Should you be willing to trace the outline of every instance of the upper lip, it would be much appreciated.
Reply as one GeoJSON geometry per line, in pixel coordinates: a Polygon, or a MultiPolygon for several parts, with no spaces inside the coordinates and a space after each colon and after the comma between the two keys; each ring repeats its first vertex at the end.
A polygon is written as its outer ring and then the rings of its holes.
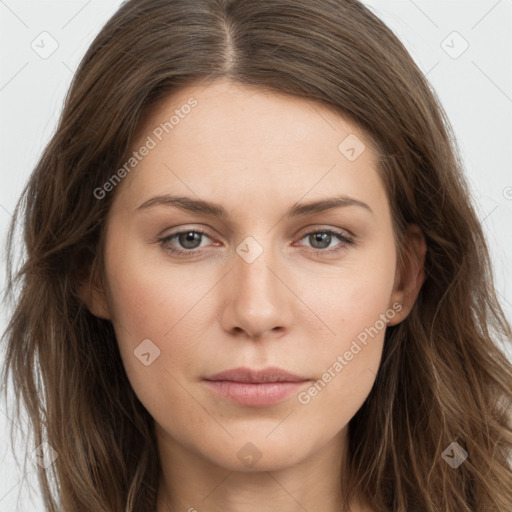
{"type": "Polygon", "coordinates": [[[205,380],[214,381],[229,381],[247,383],[261,383],[284,382],[301,382],[309,379],[293,374],[277,367],[269,367],[262,369],[254,369],[242,367],[231,369],[206,377],[205,380]]]}

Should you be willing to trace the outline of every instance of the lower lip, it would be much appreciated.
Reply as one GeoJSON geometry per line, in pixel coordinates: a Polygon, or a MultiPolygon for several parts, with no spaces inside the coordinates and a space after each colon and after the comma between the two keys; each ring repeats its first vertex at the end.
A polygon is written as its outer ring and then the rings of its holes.
{"type": "Polygon", "coordinates": [[[256,407],[261,407],[268,406],[279,403],[293,394],[297,394],[309,381],[293,382],[250,383],[228,381],[212,381],[204,380],[206,386],[215,393],[241,405],[256,407]]]}

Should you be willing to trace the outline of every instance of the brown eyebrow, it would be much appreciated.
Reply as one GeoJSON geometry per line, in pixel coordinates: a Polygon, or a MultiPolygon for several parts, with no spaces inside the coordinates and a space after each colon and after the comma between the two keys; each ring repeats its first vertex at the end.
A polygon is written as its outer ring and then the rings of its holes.
{"type": "MultiPolygon", "coordinates": [[[[137,209],[139,210],[149,208],[157,205],[161,205],[175,207],[187,211],[225,218],[229,217],[227,211],[220,205],[209,201],[194,199],[189,197],[168,195],[167,194],[153,197],[141,204],[137,209]]],[[[324,199],[302,204],[296,203],[287,211],[284,217],[289,218],[308,215],[340,207],[357,206],[364,208],[373,214],[372,209],[365,203],[356,199],[347,196],[342,195],[324,199]]]]}

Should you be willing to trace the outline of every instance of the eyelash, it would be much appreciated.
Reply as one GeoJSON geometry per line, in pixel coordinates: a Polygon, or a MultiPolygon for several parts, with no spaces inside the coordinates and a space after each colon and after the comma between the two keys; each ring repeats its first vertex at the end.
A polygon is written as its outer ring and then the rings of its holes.
{"type": "MultiPolygon", "coordinates": [[[[299,239],[301,240],[309,236],[319,233],[333,235],[343,243],[335,248],[327,249],[319,249],[309,248],[317,253],[330,254],[339,253],[347,249],[347,245],[354,245],[354,240],[343,232],[331,229],[318,229],[306,233],[299,239]]],[[[210,238],[212,238],[207,232],[200,229],[190,229],[173,233],[157,240],[163,249],[177,256],[188,256],[199,255],[202,251],[198,249],[182,250],[165,246],[165,244],[175,237],[181,234],[194,233],[204,235],[210,238]]]]}

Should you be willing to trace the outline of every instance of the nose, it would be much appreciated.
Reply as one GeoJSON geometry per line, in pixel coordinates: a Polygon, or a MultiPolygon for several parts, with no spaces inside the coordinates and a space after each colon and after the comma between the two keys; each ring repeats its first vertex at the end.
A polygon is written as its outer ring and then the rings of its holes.
{"type": "Polygon", "coordinates": [[[281,336],[290,329],[293,319],[293,303],[298,301],[293,292],[293,284],[289,272],[284,271],[284,266],[278,264],[270,249],[265,247],[260,255],[253,261],[245,259],[238,254],[234,255],[233,269],[228,278],[230,283],[225,288],[224,306],[222,316],[222,323],[225,330],[238,335],[242,333],[251,338],[261,338],[269,335],[281,336]]]}

